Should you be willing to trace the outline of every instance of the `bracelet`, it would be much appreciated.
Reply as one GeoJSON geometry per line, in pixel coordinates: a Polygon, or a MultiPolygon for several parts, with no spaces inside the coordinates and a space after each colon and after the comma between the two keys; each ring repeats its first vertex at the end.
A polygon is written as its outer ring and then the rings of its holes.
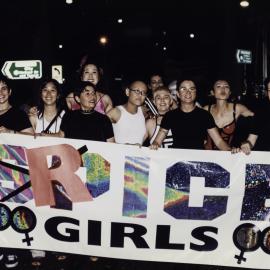
{"type": "Polygon", "coordinates": [[[241,146],[246,143],[249,144],[251,150],[253,148],[253,144],[248,140],[246,140],[242,142],[241,145],[241,146]]]}

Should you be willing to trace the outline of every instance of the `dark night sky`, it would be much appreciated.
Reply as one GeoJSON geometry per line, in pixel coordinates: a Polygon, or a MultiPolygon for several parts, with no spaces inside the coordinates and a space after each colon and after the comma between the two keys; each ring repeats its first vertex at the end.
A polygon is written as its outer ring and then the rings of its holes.
{"type": "MultiPolygon", "coordinates": [[[[0,66],[7,60],[14,60],[39,59],[43,61],[44,73],[49,75],[50,65],[55,64],[64,64],[64,76],[68,82],[78,69],[80,58],[86,53],[103,65],[107,74],[111,77],[118,77],[127,78],[147,76],[153,70],[162,70],[170,81],[180,76],[196,76],[201,80],[205,82],[221,75],[227,77],[239,87],[242,79],[242,66],[235,63],[235,53],[237,48],[253,50],[254,64],[247,67],[250,80],[255,81],[261,81],[261,38],[263,26],[268,27],[269,21],[268,16],[270,8],[270,0],[252,0],[249,8],[244,9],[239,6],[239,0],[169,0],[165,1],[141,0],[74,0],[73,5],[67,5],[64,0],[1,0],[0,4],[2,25],[0,66]],[[101,34],[106,34],[109,39],[108,46],[102,47],[98,41],[101,34]],[[116,22],[120,16],[123,20],[122,25],[116,22]],[[190,33],[196,34],[194,39],[189,38],[190,33]],[[63,49],[58,48],[58,44],[63,44],[63,49]],[[165,45],[167,50],[163,51],[165,45]]],[[[23,88],[32,88],[33,82],[19,82],[23,88]]]]}

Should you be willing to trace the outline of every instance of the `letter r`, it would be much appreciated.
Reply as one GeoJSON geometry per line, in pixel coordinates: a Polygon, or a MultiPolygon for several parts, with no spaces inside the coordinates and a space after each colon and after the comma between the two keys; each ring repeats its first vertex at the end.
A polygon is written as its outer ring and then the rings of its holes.
{"type": "Polygon", "coordinates": [[[32,184],[34,197],[36,206],[42,206],[46,205],[55,206],[55,200],[51,182],[57,180],[64,188],[67,194],[70,198],[72,202],[92,201],[92,197],[82,181],[75,173],[81,165],[81,158],[79,152],[71,146],[66,144],[51,146],[30,149],[26,149],[29,167],[30,179],[32,184]],[[57,156],[60,160],[60,166],[53,168],[48,168],[47,161],[47,156],[57,156]]]}

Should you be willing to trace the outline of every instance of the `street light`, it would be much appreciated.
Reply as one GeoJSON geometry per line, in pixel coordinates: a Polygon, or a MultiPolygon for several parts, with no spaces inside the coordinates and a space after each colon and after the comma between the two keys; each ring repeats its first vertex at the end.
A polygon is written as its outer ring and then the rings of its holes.
{"type": "Polygon", "coordinates": [[[240,2],[240,6],[244,8],[248,7],[249,5],[249,1],[247,0],[243,0],[240,2]]]}
{"type": "Polygon", "coordinates": [[[105,36],[101,36],[99,40],[99,41],[101,44],[101,45],[105,46],[108,42],[108,38],[105,36]]]}

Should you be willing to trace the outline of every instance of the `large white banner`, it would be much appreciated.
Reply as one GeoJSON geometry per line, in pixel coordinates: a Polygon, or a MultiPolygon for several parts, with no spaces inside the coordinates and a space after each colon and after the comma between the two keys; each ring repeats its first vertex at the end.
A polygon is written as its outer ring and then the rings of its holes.
{"type": "Polygon", "coordinates": [[[253,152],[248,157],[241,153],[233,155],[228,152],[167,149],[153,150],[131,146],[97,142],[16,135],[0,135],[0,176],[0,239],[2,247],[9,247],[46,250],[127,259],[218,265],[253,268],[269,269],[270,241],[270,226],[269,222],[270,204],[270,153],[253,152]]]}

